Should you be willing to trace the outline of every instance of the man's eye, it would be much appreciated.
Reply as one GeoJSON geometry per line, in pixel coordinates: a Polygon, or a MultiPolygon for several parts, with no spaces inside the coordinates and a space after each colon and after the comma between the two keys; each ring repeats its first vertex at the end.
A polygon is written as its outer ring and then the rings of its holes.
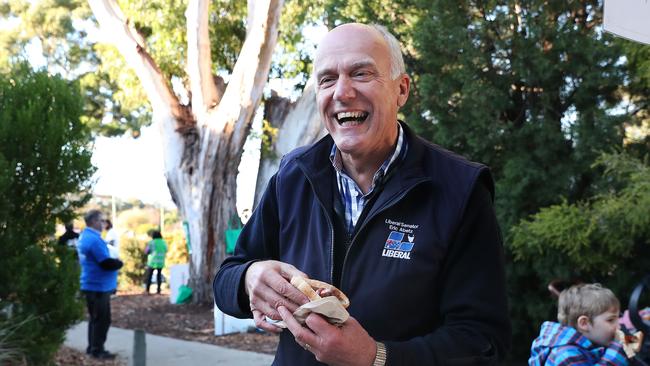
{"type": "Polygon", "coordinates": [[[362,78],[367,77],[370,75],[370,72],[366,71],[356,71],[353,76],[362,78]]]}
{"type": "Polygon", "coordinates": [[[334,80],[334,78],[330,77],[324,77],[319,80],[319,84],[320,86],[324,86],[332,84],[334,80]]]}

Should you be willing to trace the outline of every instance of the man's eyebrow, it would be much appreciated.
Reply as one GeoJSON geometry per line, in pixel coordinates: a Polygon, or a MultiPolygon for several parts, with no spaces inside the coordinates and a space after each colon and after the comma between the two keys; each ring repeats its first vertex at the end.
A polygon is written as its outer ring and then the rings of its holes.
{"type": "Polygon", "coordinates": [[[331,74],[334,72],[333,69],[334,68],[327,68],[317,71],[316,76],[317,81],[319,79],[325,75],[331,74]]]}
{"type": "MultiPolygon", "coordinates": [[[[356,70],[362,68],[368,67],[376,69],[376,63],[372,60],[358,60],[345,67],[351,70],[356,70]]],[[[336,72],[334,67],[329,68],[325,68],[320,70],[316,72],[316,79],[319,79],[325,75],[335,74],[336,72]]]]}
{"type": "Polygon", "coordinates": [[[353,62],[350,66],[350,68],[354,70],[367,67],[376,68],[376,64],[374,61],[370,60],[358,60],[360,61],[353,62]]]}

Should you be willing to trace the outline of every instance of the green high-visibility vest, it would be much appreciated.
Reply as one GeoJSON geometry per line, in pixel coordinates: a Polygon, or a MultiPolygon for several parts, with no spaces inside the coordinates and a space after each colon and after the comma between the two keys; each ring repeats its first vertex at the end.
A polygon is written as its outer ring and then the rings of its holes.
{"type": "Polygon", "coordinates": [[[167,250],[167,245],[163,239],[154,239],[149,242],[149,252],[148,256],[147,265],[152,268],[163,268],[165,263],[165,258],[167,250]]]}

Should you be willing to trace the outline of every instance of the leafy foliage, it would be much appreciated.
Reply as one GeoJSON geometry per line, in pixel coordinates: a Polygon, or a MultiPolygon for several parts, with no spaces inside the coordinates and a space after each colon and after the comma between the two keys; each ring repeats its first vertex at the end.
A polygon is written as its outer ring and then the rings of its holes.
{"type": "Polygon", "coordinates": [[[81,318],[83,306],[76,296],[79,285],[79,271],[75,254],[66,248],[58,246],[52,235],[57,221],[67,222],[74,216],[74,210],[84,204],[89,183],[93,170],[90,161],[90,132],[79,121],[81,108],[78,85],[69,83],[58,77],[50,77],[44,72],[34,72],[23,65],[0,77],[0,243],[0,256],[3,260],[0,271],[0,324],[14,329],[7,341],[24,352],[30,364],[45,364],[62,343],[66,328],[81,318]]]}
{"type": "Polygon", "coordinates": [[[597,164],[605,168],[605,176],[611,178],[612,189],[604,194],[598,195],[592,200],[569,204],[565,202],[542,209],[529,220],[522,221],[519,225],[514,227],[512,246],[515,261],[539,256],[538,271],[547,273],[561,267],[570,268],[576,273],[594,273],[600,276],[606,276],[615,272],[620,262],[631,257],[635,249],[635,245],[650,245],[650,167],[637,160],[623,154],[603,155],[597,164]],[[614,189],[618,185],[622,185],[621,189],[614,189]]]}
{"type": "MultiPolygon", "coordinates": [[[[549,278],[541,275],[543,268],[562,278],[573,278],[580,268],[606,262],[607,251],[616,252],[622,243],[609,243],[610,237],[601,237],[602,257],[582,261],[574,267],[565,265],[570,255],[581,256],[592,245],[593,223],[582,216],[585,204],[609,184],[602,176],[602,166],[592,167],[602,151],[623,147],[624,128],[631,119],[621,111],[626,105],[625,95],[637,70],[625,63],[623,43],[602,31],[602,1],[593,0],[580,2],[557,2],[531,1],[522,3],[422,1],[423,12],[414,28],[418,82],[416,98],[405,112],[408,122],[429,140],[491,167],[496,183],[496,210],[505,236],[508,258],[508,286],[514,335],[513,358],[520,362],[526,359],[540,320],[554,318],[546,288],[549,278]],[[549,248],[548,240],[535,241],[528,254],[537,253],[536,262],[516,260],[512,228],[522,220],[551,205],[557,205],[553,212],[554,218],[564,223],[545,221],[558,247],[569,245],[562,252],[549,248]],[[565,239],[570,235],[573,239],[570,246],[565,239]]],[[[538,232],[530,231],[529,239],[538,232]]],[[[637,156],[644,154],[642,147],[637,156]]]]}
{"type": "Polygon", "coordinates": [[[0,1],[0,14],[7,22],[0,32],[0,48],[9,52],[0,54],[0,70],[7,71],[15,58],[26,59],[30,56],[28,45],[41,47],[45,63],[50,68],[56,68],[58,72],[69,72],[74,67],[91,60],[90,47],[84,31],[77,32],[74,23],[90,16],[90,10],[85,0],[49,0],[37,1],[15,0],[0,1]]]}
{"type": "Polygon", "coordinates": [[[630,120],[626,123],[626,150],[632,152],[636,157],[641,157],[648,151],[650,151],[650,46],[640,44],[626,40],[618,40],[623,50],[629,72],[628,77],[628,84],[625,89],[626,96],[629,98],[629,102],[625,110],[625,114],[629,116],[630,120]]]}
{"type": "Polygon", "coordinates": [[[416,45],[421,54],[422,69],[420,86],[422,108],[408,119],[433,141],[469,157],[486,163],[491,167],[497,181],[497,205],[501,223],[508,228],[527,215],[534,213],[541,207],[556,203],[563,197],[573,201],[592,195],[591,186],[599,172],[589,169],[598,155],[595,148],[621,145],[623,118],[613,112],[623,99],[619,90],[624,81],[624,67],[620,59],[622,51],[598,26],[602,21],[602,10],[598,1],[551,3],[540,1],[506,5],[471,1],[460,3],[434,1],[417,25],[416,45]]]}
{"type": "Polygon", "coordinates": [[[12,336],[16,328],[20,327],[24,323],[32,319],[28,317],[23,323],[13,324],[7,321],[0,321],[0,364],[5,365],[10,365],[24,363],[26,362],[23,350],[13,344],[16,340],[12,340],[12,336]]]}
{"type": "Polygon", "coordinates": [[[284,6],[280,22],[280,35],[278,44],[282,51],[276,53],[272,67],[271,77],[288,79],[297,78],[296,90],[302,90],[310,75],[313,61],[312,56],[317,45],[305,37],[310,27],[321,26],[331,29],[338,25],[349,22],[376,23],[386,26],[393,32],[403,45],[405,53],[405,62],[411,69],[415,69],[412,28],[419,16],[420,9],[416,6],[416,0],[404,0],[387,2],[375,0],[368,1],[356,0],[343,1],[339,0],[287,0],[284,6]]]}
{"type": "Polygon", "coordinates": [[[185,264],[189,263],[189,255],[186,240],[185,233],[180,226],[175,229],[167,233],[165,233],[164,238],[168,245],[168,249],[165,266],[167,273],[171,266],[178,264],[185,264]]]}
{"type": "MultiPolygon", "coordinates": [[[[41,0],[37,1],[9,0],[0,2],[0,14],[11,20],[8,27],[0,29],[0,47],[10,51],[0,56],[0,70],[6,69],[12,60],[28,60],[27,45],[41,45],[44,61],[48,68],[56,72],[66,72],[69,78],[79,80],[84,98],[84,122],[100,134],[114,136],[129,132],[135,137],[139,136],[139,128],[151,122],[151,110],[143,91],[133,71],[128,67],[115,47],[97,43],[96,23],[92,21],[90,9],[86,0],[41,0]]],[[[187,47],[185,13],[188,1],[129,1],[123,0],[118,2],[125,16],[143,37],[147,49],[168,80],[177,79],[184,83],[188,82],[185,72],[186,52],[187,47]]],[[[211,45],[214,73],[228,74],[232,71],[245,37],[246,2],[220,0],[211,2],[209,10],[211,45]]]]}
{"type": "MultiPolygon", "coordinates": [[[[565,202],[542,209],[528,220],[522,220],[520,224],[514,227],[511,246],[516,267],[529,267],[534,276],[547,283],[555,279],[577,279],[588,282],[601,282],[618,294],[622,304],[626,304],[633,287],[647,272],[650,262],[646,254],[650,243],[650,165],[623,153],[602,155],[596,166],[604,168],[608,182],[603,192],[592,199],[571,204],[565,202]]],[[[555,303],[550,297],[532,293],[536,301],[528,301],[525,308],[534,325],[539,325],[541,321],[554,318],[555,303]]],[[[528,324],[516,323],[518,327],[531,328],[528,324]]]]}
{"type": "Polygon", "coordinates": [[[121,239],[120,250],[120,257],[124,264],[119,273],[118,281],[120,288],[126,285],[141,286],[144,282],[144,278],[146,267],[146,256],[144,252],[147,243],[146,236],[140,236],[121,239]]]}

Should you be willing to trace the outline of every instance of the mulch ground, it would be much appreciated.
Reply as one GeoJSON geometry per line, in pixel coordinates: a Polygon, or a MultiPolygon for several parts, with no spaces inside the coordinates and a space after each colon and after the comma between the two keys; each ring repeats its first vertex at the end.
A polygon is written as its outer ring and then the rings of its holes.
{"type": "MultiPolygon", "coordinates": [[[[120,291],[111,299],[112,326],[128,329],[142,329],[147,333],[179,339],[217,345],[236,349],[270,354],[274,354],[280,338],[276,335],[265,333],[246,333],[218,336],[214,336],[214,322],[213,307],[209,305],[184,304],[178,305],[169,303],[169,294],[164,291],[162,295],[144,295],[141,289],[135,289],[120,291]]],[[[82,353],[78,352],[63,346],[58,353],[56,361],[57,365],[119,366],[127,364],[123,360],[119,360],[107,362],[94,360],[82,353]]]]}
{"type": "Polygon", "coordinates": [[[54,364],[57,366],[127,366],[127,361],[123,359],[118,359],[106,361],[94,359],[84,353],[65,346],[62,346],[58,351],[55,357],[54,364]]]}

